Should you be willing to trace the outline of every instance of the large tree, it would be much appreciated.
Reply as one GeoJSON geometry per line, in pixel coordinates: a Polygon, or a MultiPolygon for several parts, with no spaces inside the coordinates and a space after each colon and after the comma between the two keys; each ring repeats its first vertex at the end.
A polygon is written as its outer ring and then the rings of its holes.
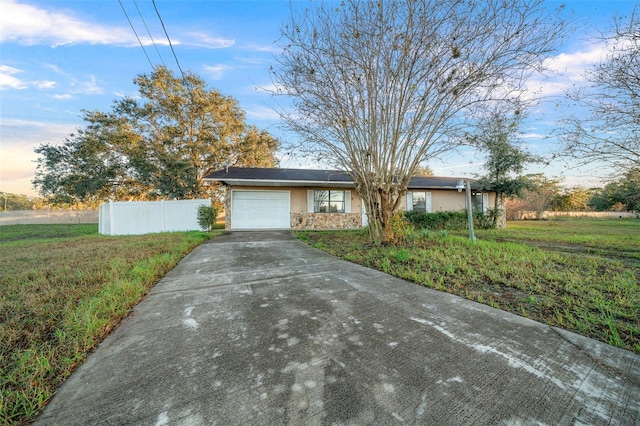
{"type": "Polygon", "coordinates": [[[187,73],[180,79],[165,67],[158,67],[149,75],[140,75],[134,81],[139,90],[138,98],[128,97],[115,101],[111,112],[84,111],[84,120],[89,124],[67,138],[62,145],[44,144],[34,150],[40,155],[34,185],[44,196],[53,196],[62,201],[115,198],[119,199],[196,198],[210,194],[202,179],[209,173],[226,166],[254,166],[273,167],[277,162],[274,156],[279,142],[266,132],[246,124],[244,114],[236,100],[208,87],[204,81],[195,74],[187,73]]]}
{"type": "Polygon", "coordinates": [[[349,172],[368,211],[371,235],[375,243],[384,241],[391,236],[391,218],[398,208],[410,178],[420,164],[452,148],[447,136],[464,124],[464,110],[479,102],[512,97],[521,92],[523,80],[541,66],[543,59],[554,50],[555,42],[566,28],[556,11],[549,10],[541,0],[493,0],[473,2],[465,0],[366,1],[347,0],[341,3],[319,3],[303,11],[293,2],[290,21],[282,29],[283,50],[273,71],[273,78],[279,93],[292,97],[293,107],[281,114],[287,125],[302,135],[304,141],[317,150],[324,160],[349,172]]]}
{"type": "Polygon", "coordinates": [[[586,84],[569,93],[569,99],[573,102],[572,109],[582,112],[564,120],[564,152],[585,164],[606,162],[622,172],[640,167],[640,8],[636,8],[630,16],[616,19],[611,31],[602,36],[606,44],[606,53],[601,61],[585,74],[586,84]],[[587,115],[581,114],[586,109],[587,115]]]}

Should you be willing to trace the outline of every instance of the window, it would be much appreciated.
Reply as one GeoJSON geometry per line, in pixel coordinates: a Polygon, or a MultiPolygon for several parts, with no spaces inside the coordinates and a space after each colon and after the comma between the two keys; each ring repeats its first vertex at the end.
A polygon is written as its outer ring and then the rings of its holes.
{"type": "Polygon", "coordinates": [[[424,212],[431,213],[431,192],[421,191],[409,191],[406,195],[406,210],[409,211],[424,212]]]}
{"type": "Polygon", "coordinates": [[[413,192],[412,197],[412,210],[418,212],[425,212],[427,211],[426,206],[426,192],[413,192]]]}
{"type": "Polygon", "coordinates": [[[345,213],[345,191],[337,190],[316,190],[314,193],[314,202],[313,204],[315,213],[345,213]]]}
{"type": "Polygon", "coordinates": [[[486,213],[489,207],[488,202],[488,193],[477,193],[472,195],[472,208],[474,212],[479,212],[486,213]]]}

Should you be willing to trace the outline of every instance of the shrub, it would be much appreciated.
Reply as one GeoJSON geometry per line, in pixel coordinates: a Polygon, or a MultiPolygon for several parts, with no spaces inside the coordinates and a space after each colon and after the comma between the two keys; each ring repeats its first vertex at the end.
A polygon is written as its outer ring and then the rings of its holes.
{"type": "Polygon", "coordinates": [[[201,205],[198,209],[197,217],[198,223],[203,230],[208,231],[212,230],[213,226],[215,223],[218,213],[218,209],[212,206],[201,205]]]}
{"type": "Polygon", "coordinates": [[[412,238],[415,228],[407,219],[402,213],[398,212],[391,219],[391,231],[392,233],[390,242],[396,245],[402,245],[406,244],[408,240],[412,238]]]}
{"type": "MultiPolygon", "coordinates": [[[[443,211],[434,213],[430,213],[410,211],[405,213],[405,216],[409,223],[410,223],[418,229],[427,229],[431,231],[448,230],[460,230],[468,228],[467,219],[467,212],[443,211]]],[[[474,227],[481,229],[493,229],[502,210],[489,209],[486,214],[479,212],[474,214],[474,227]]]]}
{"type": "Polygon", "coordinates": [[[417,212],[411,211],[405,213],[405,216],[409,222],[417,228],[422,229],[428,229],[434,231],[445,229],[453,230],[464,229],[467,227],[467,216],[465,212],[458,212],[442,211],[434,213],[417,212]]]}

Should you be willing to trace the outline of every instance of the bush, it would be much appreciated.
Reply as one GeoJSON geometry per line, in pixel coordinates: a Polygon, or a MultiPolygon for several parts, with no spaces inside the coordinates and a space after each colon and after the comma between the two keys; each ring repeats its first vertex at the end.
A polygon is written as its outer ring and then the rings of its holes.
{"type": "MultiPolygon", "coordinates": [[[[405,213],[406,219],[415,227],[419,229],[427,229],[431,231],[448,230],[462,230],[468,227],[466,212],[442,211],[434,213],[430,213],[409,211],[405,213]]],[[[479,212],[474,214],[474,227],[480,229],[491,229],[495,227],[496,219],[501,214],[500,210],[489,209],[486,215],[479,212]]]]}
{"type": "Polygon", "coordinates": [[[467,216],[465,212],[454,212],[442,211],[434,213],[430,213],[409,211],[405,213],[405,216],[410,223],[419,229],[428,229],[432,231],[436,231],[444,229],[455,230],[467,228],[467,216]]]}
{"type": "Polygon", "coordinates": [[[396,245],[402,245],[406,244],[408,240],[412,238],[415,227],[410,223],[406,217],[399,212],[394,215],[391,219],[391,231],[392,233],[390,242],[396,245]]]}
{"type": "Polygon", "coordinates": [[[218,213],[218,209],[212,206],[201,205],[198,209],[197,220],[198,218],[198,223],[203,230],[208,231],[212,230],[213,226],[215,223],[218,213]]]}

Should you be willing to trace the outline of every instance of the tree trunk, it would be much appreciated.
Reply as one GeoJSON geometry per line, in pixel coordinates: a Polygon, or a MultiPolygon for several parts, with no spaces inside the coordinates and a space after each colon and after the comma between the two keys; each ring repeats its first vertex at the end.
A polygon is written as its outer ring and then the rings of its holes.
{"type": "Polygon", "coordinates": [[[367,207],[369,222],[369,229],[370,237],[374,244],[378,245],[383,244],[393,239],[393,233],[391,224],[397,202],[389,192],[381,188],[372,194],[360,194],[361,198],[367,207]]]}

